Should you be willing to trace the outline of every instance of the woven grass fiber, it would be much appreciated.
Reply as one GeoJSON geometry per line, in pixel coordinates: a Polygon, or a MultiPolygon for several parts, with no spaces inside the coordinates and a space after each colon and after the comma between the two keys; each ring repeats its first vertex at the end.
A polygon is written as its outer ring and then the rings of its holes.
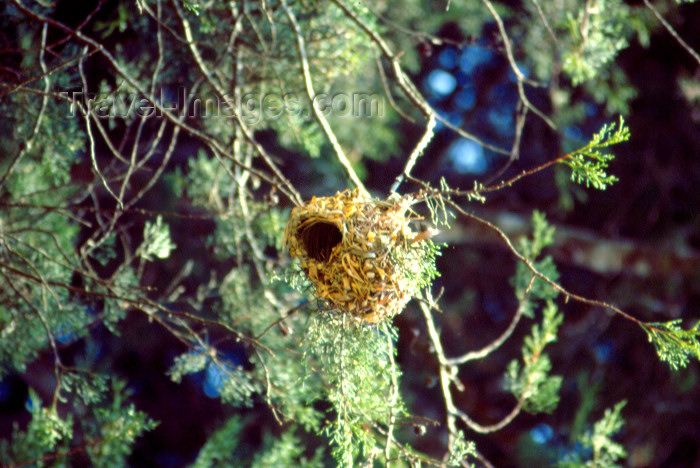
{"type": "Polygon", "coordinates": [[[395,252],[408,247],[415,235],[408,226],[413,212],[409,208],[413,201],[411,196],[395,196],[386,200],[378,200],[364,196],[357,190],[347,190],[330,197],[314,197],[305,205],[294,208],[285,231],[285,243],[292,257],[299,258],[303,271],[314,284],[317,297],[324,300],[337,310],[367,322],[375,323],[394,316],[402,311],[411,296],[410,284],[395,252]]]}

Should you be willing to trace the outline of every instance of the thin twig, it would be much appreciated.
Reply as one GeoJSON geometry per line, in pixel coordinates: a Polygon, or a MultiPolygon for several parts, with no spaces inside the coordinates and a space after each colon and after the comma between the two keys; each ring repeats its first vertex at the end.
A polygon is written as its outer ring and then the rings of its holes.
{"type": "MultiPolygon", "coordinates": [[[[212,76],[213,75],[205,63],[194,40],[189,22],[182,11],[178,1],[175,1],[174,4],[185,34],[186,41],[194,60],[203,76],[206,81],[224,102],[228,101],[225,91],[220,84],[215,82],[212,76]]],[[[292,200],[296,205],[300,205],[302,201],[301,197],[296,190],[282,173],[267,152],[255,139],[251,131],[245,124],[239,115],[236,120],[242,131],[247,141],[254,146],[257,151],[276,176],[281,182],[280,190],[292,200]]],[[[211,138],[206,138],[207,143],[210,144],[214,152],[228,157],[236,164],[242,164],[234,158],[220,144],[211,138]]]]}
{"type": "Polygon", "coordinates": [[[456,408],[456,415],[471,429],[481,434],[485,434],[495,432],[503,428],[512,422],[513,420],[522,410],[523,405],[527,397],[522,396],[510,412],[502,419],[498,422],[490,425],[481,425],[473,420],[464,412],[456,408]]]}
{"type": "Polygon", "coordinates": [[[296,38],[296,42],[303,74],[306,91],[314,114],[334,150],[339,161],[354,184],[363,194],[368,195],[368,192],[352,167],[327,120],[319,108],[313,86],[304,40],[297,22],[296,18],[285,0],[281,0],[281,4],[290,22],[296,38]]]}
{"type": "MultiPolygon", "coordinates": [[[[217,153],[233,160],[235,164],[239,164],[224,147],[220,142],[210,135],[181,121],[178,116],[174,115],[159,102],[151,98],[146,90],[142,89],[137,81],[101,43],[68,26],[61,22],[34,12],[30,9],[20,0],[8,0],[23,13],[35,21],[46,23],[75,37],[81,41],[95,48],[124,80],[141,95],[162,115],[171,122],[186,131],[192,136],[212,146],[217,153]]],[[[245,168],[263,180],[276,187],[297,205],[302,203],[301,197],[296,190],[281,173],[262,146],[254,139],[249,129],[238,119],[246,138],[271,168],[277,180],[260,171],[249,167],[245,168]]]]}
{"type": "MultiPolygon", "coordinates": [[[[447,358],[446,362],[453,365],[459,365],[473,360],[482,359],[496,350],[511,336],[528,305],[529,301],[529,294],[526,294],[520,301],[516,313],[505,331],[496,339],[480,350],[472,351],[460,356],[453,358],[447,358]]],[[[536,277],[533,274],[527,289],[529,290],[533,283],[536,277]]]]}
{"type": "Polygon", "coordinates": [[[256,340],[260,340],[263,337],[273,328],[289,318],[295,314],[304,307],[309,304],[308,302],[304,302],[291,309],[282,317],[276,320],[263,330],[259,335],[255,337],[256,340]]]}
{"type": "MultiPolygon", "coordinates": [[[[99,177],[108,193],[116,200],[120,208],[123,208],[123,200],[114,193],[102,172],[97,161],[95,146],[95,140],[92,132],[91,121],[90,117],[92,113],[92,106],[91,101],[89,98],[86,102],[87,106],[84,113],[85,117],[86,131],[89,144],[89,152],[95,174],[99,177]]],[[[79,73],[85,90],[87,93],[87,80],[83,68],[83,64],[84,60],[81,58],[78,63],[79,73]]],[[[88,49],[88,45],[84,45],[82,52],[83,56],[85,56],[88,49]]]]}
{"type": "Polygon", "coordinates": [[[37,92],[32,88],[28,88],[27,86],[32,83],[48,76],[54,75],[57,72],[72,65],[79,60],[86,58],[98,51],[96,50],[91,50],[86,57],[81,55],[69,59],[53,67],[46,72],[43,72],[36,76],[32,76],[19,83],[11,85],[4,83],[0,83],[0,86],[6,90],[0,94],[0,99],[14,92],[24,91],[25,92],[37,92]]]}
{"type": "MultiPolygon", "coordinates": [[[[456,407],[452,398],[450,387],[450,383],[457,383],[457,367],[449,363],[445,355],[439,335],[435,326],[430,307],[421,301],[419,304],[424,316],[424,321],[439,364],[440,378],[441,388],[448,415],[455,416],[462,420],[469,428],[479,433],[490,433],[501,429],[511,422],[520,412],[524,403],[525,398],[521,397],[518,402],[508,415],[498,422],[491,425],[482,425],[474,421],[465,413],[456,407]]],[[[451,433],[457,433],[456,425],[448,419],[448,425],[451,433]]]]}
{"type": "Polygon", "coordinates": [[[539,0],[531,0],[535,6],[540,17],[545,27],[555,43],[559,44],[558,40],[556,36],[550,26],[539,3],[539,0]]]}
{"type": "Polygon", "coordinates": [[[264,373],[266,382],[266,388],[265,397],[267,405],[272,410],[273,416],[280,426],[282,426],[283,422],[280,418],[274,404],[273,404],[271,395],[272,389],[272,385],[270,379],[269,371],[263,357],[258,349],[254,347],[254,351],[259,361],[263,368],[264,373]]]}
{"type": "Polygon", "coordinates": [[[409,175],[407,179],[424,187],[430,194],[437,195],[459,196],[472,197],[486,193],[498,191],[511,186],[518,181],[524,178],[539,172],[564,160],[571,157],[571,154],[567,154],[542,164],[532,169],[526,170],[507,180],[485,187],[480,185],[476,188],[468,191],[460,190],[437,190],[433,189],[426,183],[409,175]]]}
{"type": "Polygon", "coordinates": [[[651,3],[649,0],[644,0],[645,6],[647,6],[661,23],[680,45],[700,64],[700,55],[681,38],[675,30],[663,17],[659,12],[651,3]]]}
{"type": "Polygon", "coordinates": [[[451,206],[457,211],[464,216],[480,223],[492,230],[501,237],[513,254],[528,267],[533,274],[544,281],[565,297],[565,302],[571,299],[585,304],[610,310],[637,324],[644,329],[648,328],[647,324],[625,312],[612,304],[602,301],[590,299],[571,292],[539,271],[528,258],[524,256],[516,249],[511,240],[500,228],[486,220],[472,214],[463,209],[462,207],[452,200],[446,198],[445,202],[451,206]]]}
{"type": "Polygon", "coordinates": [[[487,185],[498,179],[512,164],[515,161],[519,158],[520,150],[520,144],[527,115],[529,108],[520,102],[518,107],[520,108],[516,119],[515,134],[514,140],[508,160],[501,166],[497,172],[488,179],[484,184],[487,185]]]}
{"type": "Polygon", "coordinates": [[[529,81],[520,70],[517,64],[514,56],[510,39],[500,16],[494,7],[490,0],[482,0],[492,15],[497,24],[505,48],[508,61],[512,70],[516,77],[519,96],[524,105],[530,109],[546,123],[550,128],[555,129],[557,128],[553,121],[531,103],[527,97],[524,88],[524,82],[529,81]]]}
{"type": "MultiPolygon", "coordinates": [[[[135,299],[110,292],[102,292],[89,290],[51,280],[44,280],[41,278],[13,267],[7,264],[0,262],[0,275],[7,277],[2,271],[2,268],[14,274],[31,280],[42,285],[59,287],[79,296],[87,296],[103,298],[115,299],[138,308],[150,308],[156,311],[160,311],[166,315],[182,317],[200,323],[219,327],[234,334],[240,339],[255,345],[269,352],[274,355],[273,351],[253,337],[249,337],[241,333],[221,322],[205,319],[185,312],[181,312],[170,310],[158,303],[144,297],[135,299]]],[[[150,313],[149,316],[161,322],[163,321],[150,313]]],[[[98,277],[94,279],[99,281],[98,277]]]]}
{"type": "Polygon", "coordinates": [[[381,61],[381,57],[375,47],[375,57],[377,65],[377,69],[383,86],[388,99],[393,109],[402,117],[412,123],[415,123],[414,119],[404,112],[398,105],[395,101],[391,92],[384,68],[381,61]]]}
{"type": "Polygon", "coordinates": [[[395,193],[400,185],[403,181],[404,177],[408,177],[417,160],[422,154],[434,136],[434,129],[436,122],[434,115],[430,115],[424,134],[419,141],[408,159],[402,172],[396,178],[390,189],[390,193],[395,193]]]}
{"type": "Polygon", "coordinates": [[[374,31],[353,11],[340,0],[332,0],[341,9],[346,16],[353,20],[378,47],[387,60],[391,63],[397,84],[411,103],[415,105],[426,118],[432,116],[448,128],[454,131],[464,138],[474,141],[483,147],[500,154],[504,154],[508,155],[509,151],[503,149],[490,144],[482,140],[476,136],[454,125],[434,110],[411,81],[401,67],[399,59],[400,54],[395,54],[386,43],[383,38],[374,31]]]}

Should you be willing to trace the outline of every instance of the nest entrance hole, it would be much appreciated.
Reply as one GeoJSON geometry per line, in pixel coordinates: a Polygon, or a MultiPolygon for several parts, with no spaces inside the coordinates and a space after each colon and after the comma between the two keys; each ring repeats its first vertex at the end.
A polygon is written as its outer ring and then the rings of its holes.
{"type": "Polygon", "coordinates": [[[320,262],[326,262],[330,257],[332,251],[342,240],[342,233],[334,223],[320,220],[304,221],[297,232],[297,236],[301,241],[304,249],[308,256],[320,262]]]}

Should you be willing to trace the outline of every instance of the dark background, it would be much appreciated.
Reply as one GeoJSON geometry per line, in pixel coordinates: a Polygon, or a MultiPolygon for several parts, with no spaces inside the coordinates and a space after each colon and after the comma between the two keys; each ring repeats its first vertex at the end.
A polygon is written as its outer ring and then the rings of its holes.
{"type": "MultiPolygon", "coordinates": [[[[617,157],[609,170],[621,180],[603,192],[586,189],[586,202],[576,202],[573,211],[563,211],[552,168],[488,197],[486,205],[472,208],[489,220],[515,222],[519,231],[533,209],[543,210],[560,231],[554,246],[547,251],[557,261],[563,287],[587,297],[609,301],[644,321],[666,321],[682,317],[687,325],[696,323],[700,307],[700,106],[688,101],[677,85],[679,76],[699,76],[698,65],[664,29],[656,31],[647,49],[634,42],[616,60],[638,92],[626,119],[633,138],[613,149],[617,157]]],[[[564,376],[559,407],[552,415],[520,415],[508,427],[491,435],[472,435],[480,451],[496,466],[543,466],[564,454],[581,449],[567,439],[584,394],[595,394],[589,424],[601,417],[604,409],[623,399],[628,402],[622,414],[627,422],[618,439],[628,450],[627,466],[699,467],[700,414],[697,361],[676,373],[658,359],[642,331],[635,325],[602,309],[571,302],[562,306],[566,316],[558,342],[547,349],[553,361],[553,373],[564,376]]],[[[452,227],[460,234],[444,234],[449,244],[438,266],[442,274],[435,286],[444,287],[443,314],[438,319],[447,355],[456,355],[485,346],[506,328],[517,306],[509,281],[515,269],[515,260],[499,239],[461,219],[452,227]]],[[[521,324],[514,337],[500,350],[480,362],[461,367],[459,376],[466,388],[464,392],[453,392],[456,404],[480,424],[499,422],[515,404],[515,398],[502,392],[502,376],[508,362],[519,356],[522,339],[531,326],[521,324]]],[[[436,362],[428,353],[429,344],[419,310],[413,306],[395,320],[401,330],[399,361],[405,370],[404,381],[422,415],[440,420],[445,410],[436,403],[441,402],[436,362]]],[[[589,118],[584,128],[566,128],[560,141],[542,121],[530,114],[524,133],[521,157],[501,176],[506,179],[561,155],[567,137],[587,138],[610,119],[602,108],[584,95],[573,96],[587,103],[589,118]]],[[[479,65],[469,86],[476,87],[476,102],[472,110],[457,114],[479,135],[499,135],[499,130],[488,117],[496,106],[513,107],[517,97],[514,83],[508,81],[505,60],[495,53],[490,60],[479,65]],[[496,95],[501,99],[480,99],[496,95]]],[[[474,176],[459,173],[450,162],[450,147],[460,137],[441,132],[413,173],[434,182],[443,174],[453,186],[471,188],[474,176]]],[[[700,42],[700,18],[697,8],[687,8],[676,31],[696,48],[700,42]]],[[[425,59],[422,77],[444,64],[438,59],[445,48],[437,48],[425,59]]],[[[490,173],[497,172],[504,158],[485,152],[488,167],[478,180],[488,180],[490,173]]],[[[438,104],[449,116],[460,107],[453,102],[460,91],[460,86],[438,104]]],[[[527,91],[536,106],[547,109],[546,96],[527,91]]],[[[436,445],[435,440],[416,443],[429,453],[436,445]]],[[[389,183],[378,175],[370,180],[382,189],[389,183]]],[[[455,29],[448,24],[441,33],[455,38],[455,29]]],[[[488,25],[480,43],[489,46],[488,25]]]]}

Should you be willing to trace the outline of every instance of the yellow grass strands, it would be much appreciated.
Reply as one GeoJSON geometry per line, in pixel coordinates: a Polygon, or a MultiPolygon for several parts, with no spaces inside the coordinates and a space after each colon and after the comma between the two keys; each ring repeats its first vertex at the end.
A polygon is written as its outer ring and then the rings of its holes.
{"type": "Polygon", "coordinates": [[[415,237],[409,226],[412,212],[408,209],[414,200],[409,196],[378,200],[367,197],[357,190],[336,193],[333,197],[314,197],[307,203],[293,210],[285,231],[285,244],[293,257],[299,258],[303,270],[315,286],[315,294],[339,311],[368,322],[375,323],[400,313],[410,298],[411,293],[392,253],[398,246],[407,246],[415,237]]]}

